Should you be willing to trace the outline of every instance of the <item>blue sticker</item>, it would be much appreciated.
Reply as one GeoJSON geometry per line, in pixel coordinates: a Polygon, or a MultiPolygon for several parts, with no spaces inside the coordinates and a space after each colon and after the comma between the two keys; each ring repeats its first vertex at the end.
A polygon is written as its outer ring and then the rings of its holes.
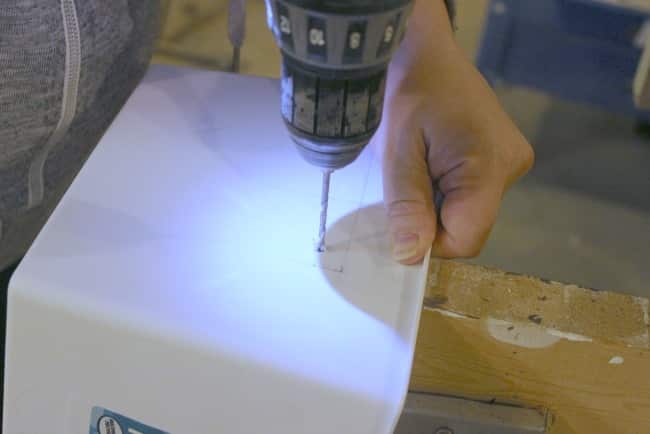
{"type": "Polygon", "coordinates": [[[170,434],[170,433],[157,429],[122,415],[100,407],[93,407],[90,420],[89,434],[170,434]]]}

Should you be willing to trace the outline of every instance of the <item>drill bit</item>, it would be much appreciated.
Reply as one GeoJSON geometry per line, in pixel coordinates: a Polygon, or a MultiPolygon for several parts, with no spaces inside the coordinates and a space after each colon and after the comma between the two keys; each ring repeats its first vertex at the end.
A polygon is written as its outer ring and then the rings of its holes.
{"type": "Polygon", "coordinates": [[[327,169],[323,171],[321,202],[320,226],[319,229],[319,235],[316,250],[321,253],[326,250],[325,241],[327,218],[328,207],[329,199],[330,181],[330,177],[333,171],[327,169]]]}

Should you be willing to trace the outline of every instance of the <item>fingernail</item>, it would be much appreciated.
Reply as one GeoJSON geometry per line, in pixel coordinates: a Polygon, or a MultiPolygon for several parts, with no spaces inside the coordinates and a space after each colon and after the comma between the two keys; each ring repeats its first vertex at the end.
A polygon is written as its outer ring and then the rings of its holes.
{"type": "Polygon", "coordinates": [[[416,257],[419,243],[419,235],[415,233],[398,233],[393,236],[393,258],[397,261],[403,261],[416,257]]]}

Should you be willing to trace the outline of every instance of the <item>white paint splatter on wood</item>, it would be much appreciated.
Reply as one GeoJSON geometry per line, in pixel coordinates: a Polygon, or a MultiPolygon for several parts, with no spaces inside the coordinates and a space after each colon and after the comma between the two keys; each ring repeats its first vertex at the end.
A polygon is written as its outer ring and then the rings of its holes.
{"type": "Polygon", "coordinates": [[[526,348],[544,348],[553,345],[561,339],[550,334],[542,327],[534,324],[513,323],[506,321],[493,318],[487,318],[487,329],[490,335],[498,341],[526,348]]]}
{"type": "Polygon", "coordinates": [[[426,310],[437,312],[445,316],[446,316],[459,319],[473,319],[469,316],[454,312],[438,308],[435,308],[425,307],[426,310]]]}
{"type": "Polygon", "coordinates": [[[624,363],[624,358],[620,356],[614,356],[609,360],[609,364],[616,365],[620,365],[624,363]]]}
{"type": "Polygon", "coordinates": [[[525,323],[515,323],[488,317],[487,324],[487,329],[491,336],[497,340],[506,343],[528,348],[542,348],[550,346],[563,339],[573,342],[593,342],[591,337],[544,327],[537,324],[525,323]]]}
{"type": "Polygon", "coordinates": [[[548,333],[554,336],[571,341],[578,342],[593,342],[593,339],[590,337],[574,333],[566,332],[554,329],[547,329],[548,333]]]}

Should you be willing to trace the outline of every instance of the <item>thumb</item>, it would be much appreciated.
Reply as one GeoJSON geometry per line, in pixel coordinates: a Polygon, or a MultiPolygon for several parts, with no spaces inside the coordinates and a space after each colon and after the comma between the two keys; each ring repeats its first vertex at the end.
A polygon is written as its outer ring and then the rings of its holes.
{"type": "Polygon", "coordinates": [[[436,217],[433,206],[433,189],[426,158],[426,148],[422,135],[416,128],[416,134],[388,134],[380,139],[384,142],[383,177],[384,200],[389,220],[389,226],[392,242],[392,253],[395,260],[408,265],[420,262],[431,247],[435,235],[436,217]]]}

